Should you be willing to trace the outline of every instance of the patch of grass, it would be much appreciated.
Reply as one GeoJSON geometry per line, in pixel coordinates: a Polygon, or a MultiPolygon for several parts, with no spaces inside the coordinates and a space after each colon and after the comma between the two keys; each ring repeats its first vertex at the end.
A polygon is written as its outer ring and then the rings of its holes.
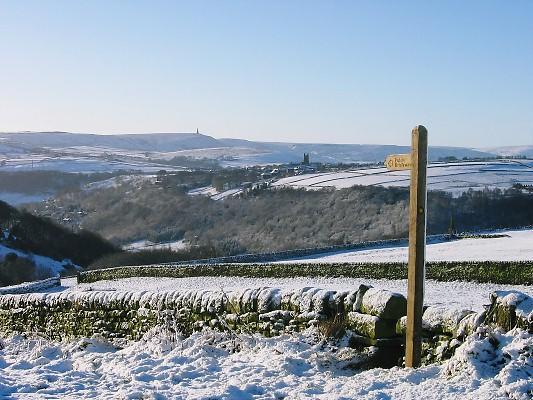
{"type": "Polygon", "coordinates": [[[323,339],[333,338],[338,339],[342,338],[346,331],[346,313],[337,313],[333,318],[322,321],[318,324],[318,331],[320,335],[323,339]]]}

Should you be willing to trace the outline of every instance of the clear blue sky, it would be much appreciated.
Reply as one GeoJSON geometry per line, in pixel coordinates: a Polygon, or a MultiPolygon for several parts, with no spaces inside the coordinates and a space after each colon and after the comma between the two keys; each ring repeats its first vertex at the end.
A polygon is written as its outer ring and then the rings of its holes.
{"type": "Polygon", "coordinates": [[[431,145],[486,146],[533,144],[533,1],[259,1],[45,1],[1,0],[0,11],[0,131],[49,130],[100,133],[179,132],[195,130],[218,137],[234,137],[268,141],[408,144],[410,128],[421,122],[429,128],[431,145]]]}

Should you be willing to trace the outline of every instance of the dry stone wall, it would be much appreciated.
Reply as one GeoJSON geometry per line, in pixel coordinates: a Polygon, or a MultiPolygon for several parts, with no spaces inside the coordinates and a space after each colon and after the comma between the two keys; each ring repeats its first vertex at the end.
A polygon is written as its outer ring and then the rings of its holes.
{"type": "Polygon", "coordinates": [[[339,328],[343,330],[348,329],[361,336],[372,340],[399,337],[395,330],[396,323],[406,313],[406,299],[401,295],[363,285],[353,290],[335,291],[314,288],[291,290],[265,287],[226,293],[222,291],[119,292],[113,291],[96,291],[14,294],[0,295],[0,330],[7,332],[40,332],[57,339],[75,336],[90,336],[94,334],[137,340],[146,332],[157,325],[185,334],[208,327],[241,332],[251,332],[272,336],[287,332],[297,332],[312,326],[326,327],[336,321],[341,321],[339,328]]]}
{"type": "MultiPolygon", "coordinates": [[[[58,339],[99,334],[109,338],[138,339],[151,328],[159,326],[184,335],[208,327],[216,329],[272,336],[299,331],[315,325],[326,337],[348,333],[351,346],[375,346],[388,355],[381,366],[391,366],[398,363],[403,351],[405,328],[406,298],[399,294],[362,285],[351,290],[341,291],[307,288],[293,290],[265,287],[226,293],[222,291],[169,291],[165,292],[91,291],[73,291],[0,295],[0,331],[5,333],[14,332],[39,332],[51,338],[58,339]]],[[[517,326],[532,331],[531,297],[519,292],[497,292],[491,296],[492,304],[485,312],[477,313],[467,310],[456,310],[439,307],[427,307],[423,315],[424,331],[424,356],[427,364],[448,358],[465,337],[483,323],[489,323],[508,329],[517,326]]]]}

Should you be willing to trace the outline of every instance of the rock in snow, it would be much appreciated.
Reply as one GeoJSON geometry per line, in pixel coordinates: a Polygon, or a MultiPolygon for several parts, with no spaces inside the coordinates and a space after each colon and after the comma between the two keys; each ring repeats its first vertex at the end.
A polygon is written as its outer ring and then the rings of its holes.
{"type": "Polygon", "coordinates": [[[407,304],[406,299],[403,295],[385,290],[370,288],[364,294],[362,298],[361,311],[366,314],[370,314],[384,319],[397,320],[406,314],[406,310],[407,304]]]}

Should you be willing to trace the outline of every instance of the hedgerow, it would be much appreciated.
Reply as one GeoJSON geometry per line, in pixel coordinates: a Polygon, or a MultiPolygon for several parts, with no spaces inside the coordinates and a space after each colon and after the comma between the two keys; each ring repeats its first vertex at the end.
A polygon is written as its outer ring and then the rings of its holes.
{"type": "MultiPolygon", "coordinates": [[[[273,264],[256,263],[250,264],[209,264],[187,265],[157,265],[120,267],[80,272],[78,278],[80,282],[90,282],[135,277],[171,277],[176,278],[209,276],[227,277],[285,278],[296,277],[344,277],[378,279],[407,279],[407,264],[398,262],[380,263],[347,263],[313,264],[309,263],[273,264]]],[[[533,261],[504,262],[500,261],[483,261],[481,262],[429,262],[426,266],[426,278],[440,281],[468,281],[485,283],[533,285],[533,261]]]]}

